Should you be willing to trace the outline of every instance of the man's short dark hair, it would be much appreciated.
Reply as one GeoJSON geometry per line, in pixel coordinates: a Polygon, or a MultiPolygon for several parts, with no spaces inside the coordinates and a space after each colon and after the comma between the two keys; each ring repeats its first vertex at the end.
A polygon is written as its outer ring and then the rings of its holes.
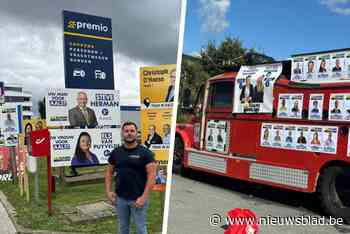
{"type": "Polygon", "coordinates": [[[127,126],[133,125],[137,131],[138,128],[136,124],[137,123],[135,123],[131,121],[126,121],[128,122],[124,122],[122,126],[122,130],[127,126]]]}

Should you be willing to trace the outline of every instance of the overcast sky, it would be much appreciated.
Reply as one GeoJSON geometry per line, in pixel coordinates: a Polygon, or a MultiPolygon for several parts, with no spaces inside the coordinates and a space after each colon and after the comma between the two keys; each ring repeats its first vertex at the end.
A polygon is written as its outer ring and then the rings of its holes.
{"type": "Polygon", "coordinates": [[[181,6],[181,0],[149,0],[145,1],[111,0],[88,1],[84,0],[63,0],[59,1],[41,0],[24,1],[20,0],[0,0],[0,51],[1,55],[0,64],[0,82],[22,84],[26,90],[31,91],[33,95],[33,104],[35,112],[37,111],[37,102],[45,95],[47,88],[64,87],[63,42],[62,10],[68,10],[112,18],[113,30],[114,62],[114,68],[116,87],[121,90],[121,96],[122,104],[138,105],[139,101],[139,66],[145,66],[176,63],[179,25],[181,6]]]}

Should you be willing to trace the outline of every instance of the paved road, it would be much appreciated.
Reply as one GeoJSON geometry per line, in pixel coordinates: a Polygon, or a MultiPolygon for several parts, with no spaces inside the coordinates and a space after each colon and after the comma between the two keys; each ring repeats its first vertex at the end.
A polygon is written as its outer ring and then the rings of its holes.
{"type": "Polygon", "coordinates": [[[15,234],[16,232],[16,230],[5,209],[5,208],[1,202],[0,203],[0,233],[3,234],[15,234]]]}
{"type": "MultiPolygon", "coordinates": [[[[238,207],[250,209],[256,213],[258,217],[269,216],[267,215],[284,217],[291,216],[305,216],[310,215],[314,217],[320,217],[322,214],[317,200],[314,195],[292,192],[235,180],[230,179],[218,176],[209,176],[203,173],[193,173],[190,178],[184,178],[173,174],[168,227],[168,234],[180,233],[182,234],[209,233],[223,233],[225,226],[224,220],[218,227],[213,227],[209,225],[209,216],[213,214],[225,215],[229,209],[238,207]]],[[[288,234],[296,233],[300,234],[307,233],[323,234],[334,233],[350,233],[350,226],[345,225],[337,226],[285,226],[261,226],[259,233],[279,233],[288,234]]]]}

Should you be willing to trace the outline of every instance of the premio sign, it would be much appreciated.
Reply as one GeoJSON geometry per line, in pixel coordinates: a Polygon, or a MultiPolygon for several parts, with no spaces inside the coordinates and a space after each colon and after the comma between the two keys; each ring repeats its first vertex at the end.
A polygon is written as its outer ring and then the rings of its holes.
{"type": "Polygon", "coordinates": [[[103,17],[67,11],[63,11],[64,54],[65,76],[65,88],[72,88],[97,89],[114,89],[113,55],[112,34],[112,28],[111,19],[103,17]]]}

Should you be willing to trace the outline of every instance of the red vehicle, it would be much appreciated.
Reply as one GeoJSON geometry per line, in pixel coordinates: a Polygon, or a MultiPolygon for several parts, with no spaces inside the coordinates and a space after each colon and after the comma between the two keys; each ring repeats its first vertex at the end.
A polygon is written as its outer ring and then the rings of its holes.
{"type": "MultiPolygon", "coordinates": [[[[291,62],[283,62],[283,71],[274,84],[273,91],[273,113],[233,113],[234,91],[235,81],[238,71],[232,71],[212,77],[200,89],[189,113],[191,117],[189,122],[185,124],[177,124],[176,131],[174,162],[174,167],[178,169],[183,176],[191,169],[238,179],[306,193],[318,193],[323,207],[328,214],[337,217],[342,217],[345,221],[350,222],[350,158],[347,153],[350,122],[340,121],[331,121],[327,118],[331,94],[340,93],[350,93],[350,83],[312,84],[302,84],[290,81],[291,62]],[[322,129],[326,126],[337,129],[336,153],[304,151],[283,148],[263,147],[261,141],[265,136],[262,127],[270,124],[289,126],[317,126],[322,129]],[[301,118],[297,119],[278,118],[277,114],[279,95],[284,93],[295,94],[303,94],[301,118]],[[227,149],[222,151],[212,150],[207,143],[210,139],[208,127],[211,123],[227,124],[227,149]],[[324,95],[323,106],[323,118],[319,120],[310,120],[308,116],[309,96],[315,93],[324,95]]],[[[298,142],[303,142],[299,135],[298,142]]]]}

